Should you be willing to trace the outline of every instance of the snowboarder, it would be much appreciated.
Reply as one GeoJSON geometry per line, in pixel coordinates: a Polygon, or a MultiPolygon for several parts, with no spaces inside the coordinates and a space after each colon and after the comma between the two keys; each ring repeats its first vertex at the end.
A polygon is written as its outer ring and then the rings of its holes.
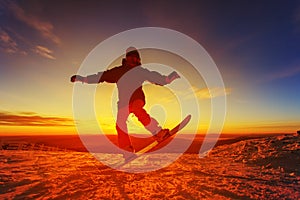
{"type": "Polygon", "coordinates": [[[181,77],[174,71],[167,76],[161,75],[160,73],[146,69],[141,66],[141,59],[138,50],[133,47],[129,47],[126,51],[126,57],[122,61],[122,65],[102,72],[84,77],[79,75],[73,75],[70,82],[74,82],[78,81],[89,84],[106,82],[111,83],[117,83],[119,101],[118,102],[118,111],[117,115],[116,128],[118,135],[118,146],[129,153],[123,153],[125,160],[135,152],[128,134],[126,121],[130,113],[133,113],[144,126],[147,130],[151,132],[155,139],[159,141],[169,134],[169,129],[163,129],[156,120],[149,115],[144,108],[145,102],[145,96],[142,87],[143,82],[147,81],[159,85],[165,85],[181,77]]]}

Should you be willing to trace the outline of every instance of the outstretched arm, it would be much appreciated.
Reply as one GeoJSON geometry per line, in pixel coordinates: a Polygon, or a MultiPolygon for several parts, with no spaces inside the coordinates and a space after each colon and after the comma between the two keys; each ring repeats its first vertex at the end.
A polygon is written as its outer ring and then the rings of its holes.
{"type": "Polygon", "coordinates": [[[79,75],[73,75],[70,80],[72,82],[85,82],[85,78],[87,78],[79,75]]]}
{"type": "Polygon", "coordinates": [[[169,84],[175,80],[176,79],[181,77],[177,74],[178,73],[174,71],[167,76],[163,75],[162,75],[159,73],[155,71],[150,71],[146,69],[147,73],[147,80],[151,82],[152,83],[159,85],[164,85],[169,84]]]}
{"type": "Polygon", "coordinates": [[[83,83],[94,84],[104,82],[104,81],[110,83],[116,83],[118,80],[123,74],[122,67],[117,67],[110,69],[103,72],[98,72],[97,74],[89,75],[85,77],[78,75],[73,75],[71,78],[71,82],[75,82],[78,81],[83,83]]]}
{"type": "Polygon", "coordinates": [[[173,72],[169,74],[166,78],[166,81],[168,84],[172,82],[176,79],[180,78],[180,77],[176,71],[173,71],[173,72]]]}
{"type": "Polygon", "coordinates": [[[73,75],[70,80],[72,82],[77,82],[88,83],[90,84],[104,82],[101,79],[103,73],[101,72],[99,72],[99,73],[91,75],[86,76],[86,77],[78,75],[73,75]]]}

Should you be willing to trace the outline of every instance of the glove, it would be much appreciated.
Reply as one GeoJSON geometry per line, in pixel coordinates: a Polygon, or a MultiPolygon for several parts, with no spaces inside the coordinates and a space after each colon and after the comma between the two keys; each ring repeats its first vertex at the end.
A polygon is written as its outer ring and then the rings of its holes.
{"type": "Polygon", "coordinates": [[[174,71],[168,75],[166,79],[167,83],[171,83],[173,81],[178,78],[180,78],[180,77],[177,72],[174,71]]]}
{"type": "Polygon", "coordinates": [[[72,82],[80,81],[83,82],[84,81],[84,77],[83,77],[79,75],[73,75],[70,80],[72,82]]]}

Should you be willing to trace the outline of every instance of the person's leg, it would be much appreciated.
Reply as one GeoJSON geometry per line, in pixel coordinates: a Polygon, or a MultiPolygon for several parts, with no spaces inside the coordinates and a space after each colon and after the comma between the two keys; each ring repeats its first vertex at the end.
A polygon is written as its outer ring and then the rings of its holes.
{"type": "Polygon", "coordinates": [[[144,126],[144,127],[154,135],[156,135],[159,131],[163,130],[162,129],[156,119],[152,118],[146,111],[143,107],[145,104],[146,103],[142,100],[136,100],[130,104],[130,112],[132,112],[144,126]]]}
{"type": "Polygon", "coordinates": [[[132,144],[128,134],[127,124],[126,122],[129,115],[129,112],[128,107],[124,107],[118,109],[117,117],[116,128],[118,135],[118,143],[120,148],[127,151],[131,151],[131,147],[133,152],[132,144]]]}

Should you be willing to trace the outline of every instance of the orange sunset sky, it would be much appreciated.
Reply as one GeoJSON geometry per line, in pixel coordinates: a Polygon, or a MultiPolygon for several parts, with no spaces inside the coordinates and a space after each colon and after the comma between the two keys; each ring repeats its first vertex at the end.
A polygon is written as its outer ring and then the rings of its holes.
{"type": "MultiPolygon", "coordinates": [[[[78,134],[73,117],[72,98],[74,84],[70,83],[70,77],[77,72],[86,56],[102,41],[125,30],[142,27],[163,27],[178,31],[191,37],[204,47],[216,64],[222,76],[225,87],[225,92],[217,88],[210,88],[211,95],[200,76],[193,76],[191,65],[183,60],[166,52],[141,51],[142,62],[146,63],[150,56],[152,60],[169,59],[169,65],[191,82],[191,87],[187,90],[182,87],[185,83],[183,79],[179,79],[172,83],[177,95],[190,102],[189,94],[194,94],[201,114],[190,111],[200,119],[191,123],[184,129],[183,133],[205,133],[210,123],[210,100],[226,94],[227,102],[227,113],[222,133],[290,133],[300,129],[300,61],[299,57],[300,47],[300,4],[293,1],[284,4],[276,3],[269,4],[257,2],[247,5],[242,2],[233,5],[229,2],[169,1],[129,1],[125,4],[122,2],[108,1],[0,1],[0,96],[0,135],[78,134]]],[[[188,106],[180,107],[173,94],[167,87],[145,84],[144,89],[147,101],[146,109],[166,128],[172,128],[180,119],[180,109],[189,110],[188,106]]],[[[98,122],[106,133],[115,134],[115,121],[117,97],[115,84],[104,83],[98,86],[95,95],[95,110],[98,122]]],[[[128,123],[130,132],[141,133],[146,132],[136,119],[131,116],[128,123]]],[[[165,75],[170,72],[170,68],[144,65],[165,75]]],[[[119,56],[108,68],[121,64],[122,55],[119,56]]],[[[96,133],[94,127],[99,124],[87,124],[90,129],[86,133],[96,133]]],[[[78,87],[89,89],[92,86],[76,83],[78,87]]],[[[87,123],[83,120],[76,123],[87,123]]]]}

